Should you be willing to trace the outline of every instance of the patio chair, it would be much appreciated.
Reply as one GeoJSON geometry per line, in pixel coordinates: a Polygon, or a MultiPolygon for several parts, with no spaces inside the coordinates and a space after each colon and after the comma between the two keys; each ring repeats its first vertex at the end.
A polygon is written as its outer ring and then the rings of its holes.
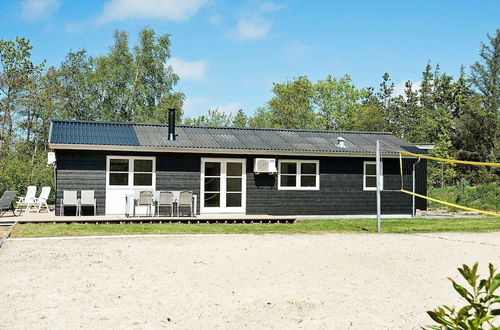
{"type": "Polygon", "coordinates": [[[17,210],[13,207],[13,201],[17,194],[17,191],[5,191],[0,199],[0,216],[2,216],[5,212],[6,211],[11,210],[13,213],[15,217],[16,215],[15,211],[17,210]]]}
{"type": "Polygon", "coordinates": [[[17,204],[16,210],[20,212],[24,209],[26,211],[24,212],[29,212],[30,208],[35,205],[37,187],[35,186],[28,186],[27,189],[26,196],[24,197],[19,197],[19,198],[16,204],[17,204]],[[19,208],[21,207],[19,206],[24,206],[24,208],[19,208]]]}
{"type": "Polygon", "coordinates": [[[179,195],[179,199],[177,205],[177,215],[180,216],[180,211],[182,207],[188,207],[189,209],[189,216],[192,216],[192,204],[193,192],[191,191],[181,191],[179,195]]]}
{"type": "Polygon", "coordinates": [[[35,199],[35,206],[38,206],[37,211],[38,214],[43,206],[49,213],[49,208],[47,202],[47,200],[49,196],[51,191],[51,187],[42,187],[42,190],[38,198],[35,199]]]}
{"type": "Polygon", "coordinates": [[[136,200],[134,207],[134,217],[135,215],[135,211],[137,206],[145,206],[147,207],[146,216],[151,215],[151,209],[153,202],[153,192],[151,191],[140,191],[138,200],[136,200]]]}
{"type": "Polygon", "coordinates": [[[78,210],[79,212],[77,196],[77,191],[63,191],[63,198],[61,199],[60,206],[60,215],[64,217],[64,208],[68,206],[75,207],[75,215],[78,216],[78,210]]]}
{"type": "MultiPolygon", "coordinates": [[[[170,214],[172,218],[173,216],[173,211],[174,207],[173,194],[171,191],[160,191],[159,196],[159,198],[157,203],[157,207],[158,217],[160,214],[160,207],[163,206],[170,207],[170,214]]],[[[167,215],[167,213],[164,214],[167,215]]]]}
{"type": "Polygon", "coordinates": [[[96,214],[96,200],[94,196],[94,190],[82,190],[81,193],[81,197],[79,205],[79,215],[83,214],[82,213],[82,207],[93,207],[94,217],[96,214]]]}

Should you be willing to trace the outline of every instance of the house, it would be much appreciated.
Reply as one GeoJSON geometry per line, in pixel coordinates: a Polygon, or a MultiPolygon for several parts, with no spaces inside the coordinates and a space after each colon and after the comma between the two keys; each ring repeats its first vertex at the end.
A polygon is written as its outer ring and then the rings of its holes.
{"type": "MultiPolygon", "coordinates": [[[[125,214],[125,195],[138,190],[190,190],[197,196],[196,208],[200,214],[218,214],[227,213],[256,215],[337,215],[376,214],[375,140],[417,153],[416,147],[388,133],[323,131],[306,130],[184,126],[173,124],[174,113],[172,110],[169,125],[66,120],[51,120],[49,146],[55,152],[56,198],[56,214],[59,214],[60,201],[64,190],[94,190],[97,201],[97,214],[125,214]]],[[[383,173],[382,214],[412,214],[412,197],[399,192],[401,181],[398,153],[384,149],[382,153],[383,173]]],[[[416,192],[426,194],[426,162],[420,162],[417,166],[416,192]]],[[[426,209],[426,201],[418,199],[416,209],[426,209]]],[[[406,189],[412,190],[411,174],[405,180],[406,189]]]]}

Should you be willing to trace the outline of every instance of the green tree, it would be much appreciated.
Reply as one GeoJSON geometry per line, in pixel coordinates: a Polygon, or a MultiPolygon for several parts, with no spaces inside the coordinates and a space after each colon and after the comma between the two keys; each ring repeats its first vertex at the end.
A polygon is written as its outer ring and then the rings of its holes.
{"type": "MultiPolygon", "coordinates": [[[[43,65],[37,66],[31,60],[31,53],[32,47],[27,39],[18,37],[15,41],[6,40],[0,40],[0,142],[1,146],[0,151],[8,151],[13,141],[16,128],[16,116],[20,114],[24,102],[33,88],[34,81],[41,70],[43,65]]],[[[30,111],[26,115],[31,116],[30,111]]]]}
{"type": "Polygon", "coordinates": [[[232,126],[239,127],[247,127],[249,123],[249,118],[242,109],[239,109],[233,119],[232,126]]]}
{"type": "Polygon", "coordinates": [[[231,126],[233,120],[232,115],[225,113],[218,108],[213,109],[209,109],[206,115],[202,115],[194,118],[187,118],[184,120],[184,124],[191,125],[203,126],[222,127],[226,127],[231,126]]]}
{"type": "MultiPolygon", "coordinates": [[[[457,174],[455,170],[455,164],[433,161],[428,161],[428,182],[430,186],[437,187],[441,187],[452,184],[455,182],[457,174]]],[[[451,159],[450,151],[452,146],[452,143],[450,138],[446,131],[442,131],[442,132],[438,134],[438,140],[434,147],[430,152],[430,155],[436,157],[446,159],[451,159]]]]}
{"type": "Polygon", "coordinates": [[[488,127],[484,127],[483,134],[487,135],[491,141],[489,145],[489,160],[499,159],[500,155],[495,155],[495,150],[499,149],[500,139],[500,29],[497,29],[495,35],[492,36],[488,34],[488,44],[481,43],[480,60],[471,66],[471,81],[482,97],[482,102],[485,109],[485,114],[491,123],[488,127]]]}
{"type": "Polygon", "coordinates": [[[94,81],[95,64],[92,57],[87,54],[87,51],[82,49],[75,52],[69,52],[59,68],[57,81],[59,89],[58,95],[60,99],[61,109],[60,117],[66,119],[89,120],[97,120],[102,119],[102,114],[98,112],[98,89],[94,81]]]}
{"type": "Polygon", "coordinates": [[[340,78],[335,78],[329,75],[323,80],[319,80],[314,86],[313,100],[318,112],[318,127],[322,129],[331,130],[349,130],[356,126],[356,115],[362,107],[361,100],[367,95],[367,91],[363,89],[357,89],[353,83],[351,77],[347,74],[340,78]]]}
{"type": "Polygon", "coordinates": [[[128,44],[128,36],[126,32],[117,30],[114,34],[114,44],[106,56],[97,57],[95,60],[95,80],[99,88],[99,111],[102,115],[102,119],[114,121],[130,121],[134,120],[135,110],[132,103],[133,99],[134,69],[134,60],[128,44]]]}
{"type": "Polygon", "coordinates": [[[184,94],[173,90],[179,79],[170,66],[165,65],[166,61],[170,58],[170,48],[171,44],[169,35],[165,34],[157,36],[154,30],[146,28],[139,33],[139,44],[134,47],[134,101],[133,103],[136,114],[134,120],[142,122],[155,122],[160,123],[165,122],[168,117],[168,108],[174,108],[178,109],[177,122],[182,121],[182,106],[184,98],[184,94]]]}
{"type": "Polygon", "coordinates": [[[290,128],[301,129],[314,128],[316,117],[313,104],[314,86],[305,76],[301,76],[291,81],[283,83],[274,83],[273,91],[274,95],[272,99],[268,102],[268,106],[271,113],[272,127],[281,128],[290,128]]]}

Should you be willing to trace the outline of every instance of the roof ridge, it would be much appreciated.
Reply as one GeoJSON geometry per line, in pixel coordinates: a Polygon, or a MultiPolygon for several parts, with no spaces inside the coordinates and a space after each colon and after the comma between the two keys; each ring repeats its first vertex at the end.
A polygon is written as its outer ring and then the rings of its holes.
{"type": "MultiPolygon", "coordinates": [[[[302,129],[278,128],[250,127],[243,127],[223,126],[225,127],[210,126],[194,125],[178,124],[177,127],[194,128],[212,129],[225,130],[239,130],[262,131],[277,131],[300,132],[319,132],[324,133],[347,134],[359,134],[382,135],[388,135],[395,136],[390,132],[361,131],[330,130],[324,130],[302,129]]],[[[168,124],[152,123],[123,122],[109,121],[80,120],[66,119],[50,119],[51,122],[85,123],[94,124],[126,125],[149,126],[153,126],[168,127],[168,124]]]]}

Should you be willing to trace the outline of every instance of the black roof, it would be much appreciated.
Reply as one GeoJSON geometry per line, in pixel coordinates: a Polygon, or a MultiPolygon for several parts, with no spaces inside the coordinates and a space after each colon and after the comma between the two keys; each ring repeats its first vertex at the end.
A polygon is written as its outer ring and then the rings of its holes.
{"type": "Polygon", "coordinates": [[[327,131],[311,130],[258,128],[214,127],[176,125],[177,138],[173,141],[168,140],[168,125],[155,124],[65,120],[52,120],[49,139],[50,148],[71,148],[72,145],[90,149],[99,146],[109,146],[128,147],[132,150],[148,149],[184,149],[204,151],[220,151],[229,150],[246,152],[281,152],[302,154],[315,153],[375,154],[375,141],[379,139],[386,148],[382,148],[382,153],[391,153],[387,145],[412,151],[418,153],[418,148],[388,133],[373,132],[327,131]],[[345,149],[336,146],[339,137],[345,138],[345,149]]]}

